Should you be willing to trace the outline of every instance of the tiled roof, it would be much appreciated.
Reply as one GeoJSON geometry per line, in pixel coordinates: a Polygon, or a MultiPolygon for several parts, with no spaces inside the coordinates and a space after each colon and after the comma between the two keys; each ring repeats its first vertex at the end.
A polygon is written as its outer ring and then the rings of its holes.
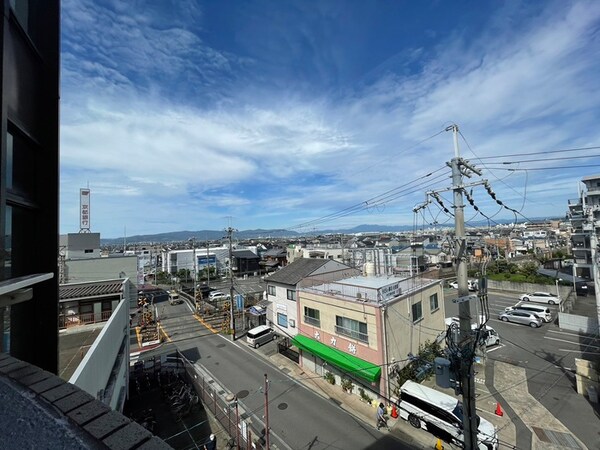
{"type": "Polygon", "coordinates": [[[107,295],[120,294],[122,290],[123,286],[122,280],[110,280],[112,281],[70,284],[60,285],[59,288],[59,296],[60,300],[67,299],[102,296],[103,295],[107,295]]]}
{"type": "Polygon", "coordinates": [[[268,282],[275,282],[290,285],[296,285],[304,278],[308,276],[316,270],[320,268],[328,262],[328,259],[301,258],[270,275],[266,280],[268,282]]]}
{"type": "Polygon", "coordinates": [[[233,256],[240,259],[259,259],[259,258],[256,254],[249,250],[236,250],[232,252],[233,256]]]}

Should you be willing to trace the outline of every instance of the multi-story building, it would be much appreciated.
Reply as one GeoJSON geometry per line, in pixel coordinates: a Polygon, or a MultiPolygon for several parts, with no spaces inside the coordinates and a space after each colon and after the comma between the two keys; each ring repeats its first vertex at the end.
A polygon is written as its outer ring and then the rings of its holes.
{"type": "Polygon", "coordinates": [[[298,333],[293,342],[301,351],[300,362],[303,367],[319,374],[330,372],[339,377],[352,380],[356,386],[365,386],[380,395],[390,398],[396,387],[393,375],[398,368],[406,364],[409,353],[418,354],[420,346],[427,341],[437,340],[445,328],[444,317],[443,289],[440,281],[419,277],[403,278],[380,276],[356,276],[330,282],[314,276],[302,281],[302,286],[298,292],[299,319],[297,323],[298,333]]]}
{"type": "Polygon", "coordinates": [[[45,2],[15,1],[2,2],[1,10],[2,32],[0,38],[1,63],[0,158],[0,283],[0,351],[35,365],[53,373],[58,370],[58,274],[57,267],[58,245],[59,153],[59,2],[50,0],[45,2]]]}
{"type": "Polygon", "coordinates": [[[586,190],[581,192],[579,198],[568,201],[569,212],[568,212],[571,223],[571,243],[575,266],[576,275],[584,278],[593,279],[592,260],[592,234],[598,237],[600,233],[600,175],[582,177],[586,190]]]}
{"type": "Polygon", "coordinates": [[[325,259],[301,258],[268,276],[265,280],[267,285],[267,318],[281,335],[293,337],[297,334],[298,314],[297,291],[302,281],[309,277],[319,275],[323,279],[341,279],[353,274],[358,275],[358,271],[336,261],[325,259]]]}

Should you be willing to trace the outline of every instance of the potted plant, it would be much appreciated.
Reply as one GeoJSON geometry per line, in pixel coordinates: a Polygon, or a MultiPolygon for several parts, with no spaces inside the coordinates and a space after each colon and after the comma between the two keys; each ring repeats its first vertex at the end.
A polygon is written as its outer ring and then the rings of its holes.
{"type": "Polygon", "coordinates": [[[328,371],[324,376],[324,379],[331,384],[335,384],[335,377],[333,373],[328,371]]]}
{"type": "Polygon", "coordinates": [[[348,393],[352,393],[354,385],[350,379],[345,378],[341,380],[341,386],[344,391],[348,393]]]}
{"type": "Polygon", "coordinates": [[[360,388],[359,389],[359,394],[362,400],[369,404],[371,403],[373,399],[368,395],[362,387],[360,388]]]}

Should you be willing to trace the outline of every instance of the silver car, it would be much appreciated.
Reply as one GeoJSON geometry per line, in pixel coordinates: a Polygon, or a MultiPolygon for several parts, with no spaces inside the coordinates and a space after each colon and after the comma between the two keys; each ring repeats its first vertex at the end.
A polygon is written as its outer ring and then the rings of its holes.
{"type": "Polygon", "coordinates": [[[540,327],[542,324],[542,320],[536,315],[532,313],[521,310],[514,310],[510,311],[506,311],[499,315],[499,319],[505,322],[511,322],[524,324],[536,328],[540,327]]]}

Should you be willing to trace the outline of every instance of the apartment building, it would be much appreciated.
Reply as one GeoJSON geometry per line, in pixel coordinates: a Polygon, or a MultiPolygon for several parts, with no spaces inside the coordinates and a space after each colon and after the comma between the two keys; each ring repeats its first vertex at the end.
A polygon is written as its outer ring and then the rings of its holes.
{"type": "Polygon", "coordinates": [[[568,201],[568,213],[571,223],[571,245],[574,258],[576,276],[593,279],[592,260],[592,235],[595,235],[596,240],[600,233],[600,175],[582,177],[582,182],[585,186],[585,190],[580,193],[579,198],[568,201]]]}
{"type": "Polygon", "coordinates": [[[334,260],[324,259],[300,258],[283,268],[273,273],[265,279],[267,286],[267,299],[268,303],[267,318],[281,335],[293,337],[297,334],[298,314],[297,291],[302,282],[309,277],[319,276],[323,279],[340,279],[351,275],[355,275],[360,272],[334,260]]]}
{"type": "Polygon", "coordinates": [[[437,340],[445,328],[444,317],[443,289],[440,281],[419,277],[405,278],[360,275],[334,281],[319,280],[319,276],[304,280],[298,291],[299,320],[297,324],[298,334],[292,341],[300,350],[300,364],[306,369],[321,375],[331,371],[338,379],[351,379],[356,387],[363,386],[388,399],[396,386],[393,374],[406,363],[409,353],[417,354],[421,345],[428,341],[437,340]]]}

